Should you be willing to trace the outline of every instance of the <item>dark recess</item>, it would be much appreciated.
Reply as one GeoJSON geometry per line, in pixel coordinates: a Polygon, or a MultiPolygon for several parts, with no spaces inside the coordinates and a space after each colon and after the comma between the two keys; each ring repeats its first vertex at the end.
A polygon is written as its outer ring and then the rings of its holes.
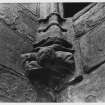
{"type": "Polygon", "coordinates": [[[80,11],[84,8],[90,4],[92,3],[87,2],[83,3],[77,2],[79,3],[63,3],[64,11],[64,16],[65,18],[70,17],[71,17],[76,14],[76,13],[80,11]]]}

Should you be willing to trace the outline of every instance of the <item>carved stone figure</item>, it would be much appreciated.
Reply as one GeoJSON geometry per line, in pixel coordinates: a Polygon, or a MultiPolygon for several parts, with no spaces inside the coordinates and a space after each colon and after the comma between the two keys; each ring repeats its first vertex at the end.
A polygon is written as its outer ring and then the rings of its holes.
{"type": "Polygon", "coordinates": [[[31,53],[21,55],[25,58],[25,65],[24,63],[25,69],[26,71],[28,76],[34,73],[34,74],[38,75],[38,72],[40,76],[41,71],[44,76],[40,78],[39,82],[41,82],[40,85],[43,84],[47,86],[51,88],[56,88],[56,86],[59,86],[60,82],[62,85],[65,79],[68,75],[72,77],[74,75],[75,69],[75,64],[73,55],[74,51],[72,48],[72,45],[66,41],[66,40],[55,37],[52,37],[51,39],[50,35],[47,39],[45,39],[38,43],[33,46],[37,46],[38,44],[38,47],[35,47],[31,53]],[[45,82],[43,81],[45,78],[45,82]],[[44,84],[44,83],[48,82],[46,83],[48,84],[44,84]],[[31,72],[32,71],[34,72],[31,72]]]}
{"type": "MultiPolygon", "coordinates": [[[[85,8],[71,17],[65,17],[65,8],[64,3],[23,3],[5,4],[1,3],[0,6],[0,101],[3,102],[105,102],[105,90],[104,92],[105,74],[105,33],[105,3],[91,3],[85,8]]],[[[67,10],[71,13],[71,9],[67,10]]]]}

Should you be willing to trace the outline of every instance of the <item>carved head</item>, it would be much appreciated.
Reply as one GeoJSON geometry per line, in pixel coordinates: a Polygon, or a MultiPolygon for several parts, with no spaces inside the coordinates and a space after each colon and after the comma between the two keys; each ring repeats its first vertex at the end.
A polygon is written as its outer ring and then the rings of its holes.
{"type": "Polygon", "coordinates": [[[74,55],[74,50],[72,48],[72,44],[71,44],[68,42],[66,40],[55,37],[48,37],[48,38],[43,40],[38,43],[35,44],[34,47],[33,51],[27,54],[23,54],[23,57],[26,57],[25,61],[24,66],[29,78],[33,81],[35,82],[35,81],[39,82],[40,85],[44,85],[46,87],[55,89],[59,87],[59,85],[63,84],[65,80],[68,76],[71,77],[73,76],[75,69],[74,55]]]}

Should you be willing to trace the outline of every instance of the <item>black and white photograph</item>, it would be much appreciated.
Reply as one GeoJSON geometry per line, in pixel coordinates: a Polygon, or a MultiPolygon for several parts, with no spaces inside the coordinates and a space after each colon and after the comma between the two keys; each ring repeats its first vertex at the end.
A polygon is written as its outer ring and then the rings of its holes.
{"type": "Polygon", "coordinates": [[[86,103],[92,103],[105,102],[105,2],[89,2],[91,1],[83,2],[74,2],[70,2],[33,2],[24,2],[4,3],[0,3],[0,103],[28,103],[79,103],[77,102],[86,103]]]}

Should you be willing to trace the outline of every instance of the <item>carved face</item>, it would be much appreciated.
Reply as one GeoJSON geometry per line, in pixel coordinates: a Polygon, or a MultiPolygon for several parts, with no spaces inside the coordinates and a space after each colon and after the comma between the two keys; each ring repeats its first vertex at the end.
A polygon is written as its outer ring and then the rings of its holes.
{"type": "Polygon", "coordinates": [[[73,76],[75,69],[75,65],[73,53],[74,53],[74,50],[72,50],[72,45],[65,41],[65,40],[58,38],[49,38],[44,41],[42,41],[43,43],[40,42],[41,44],[38,43],[33,46],[35,46],[34,50],[30,53],[26,54],[25,57],[27,56],[25,63],[26,72],[28,72],[28,76],[29,76],[34,79],[30,79],[39,82],[42,86],[42,84],[50,88],[55,88],[53,89],[60,87],[58,86],[64,82],[66,77],[69,76],[73,76]],[[39,45],[38,47],[36,46],[39,45]]]}

